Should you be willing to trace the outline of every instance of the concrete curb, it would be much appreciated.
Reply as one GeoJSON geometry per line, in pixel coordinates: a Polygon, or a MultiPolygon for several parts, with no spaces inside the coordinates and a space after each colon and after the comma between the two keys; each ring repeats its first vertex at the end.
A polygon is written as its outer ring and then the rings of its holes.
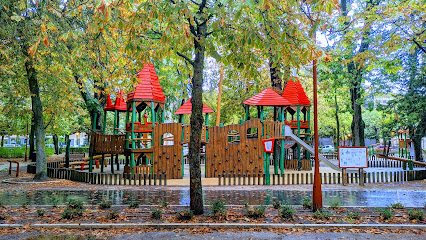
{"type": "MultiPolygon", "coordinates": [[[[199,228],[235,229],[250,229],[254,228],[267,229],[288,229],[292,228],[309,229],[328,229],[332,228],[357,229],[364,229],[368,228],[381,229],[389,229],[412,230],[417,229],[426,230],[426,225],[418,224],[410,224],[412,225],[404,224],[281,224],[259,223],[261,224],[253,223],[157,223],[111,223],[100,224],[96,223],[87,223],[79,224],[75,223],[65,224],[35,224],[25,225],[25,228],[44,228],[53,229],[57,228],[64,229],[109,229],[113,228],[118,229],[144,229],[148,228],[161,229],[176,229],[199,228]]],[[[23,228],[24,224],[0,224],[0,228],[23,228]]]]}

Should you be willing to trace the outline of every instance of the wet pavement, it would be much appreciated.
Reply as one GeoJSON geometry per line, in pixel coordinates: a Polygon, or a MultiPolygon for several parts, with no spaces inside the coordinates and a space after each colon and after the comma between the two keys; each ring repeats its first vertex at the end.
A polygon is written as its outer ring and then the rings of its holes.
{"type": "MultiPolygon", "coordinates": [[[[73,199],[77,199],[82,201],[89,205],[96,205],[103,200],[111,201],[115,205],[126,205],[135,200],[139,201],[141,205],[154,205],[166,200],[170,205],[189,205],[189,188],[185,188],[163,189],[158,187],[156,188],[146,188],[142,190],[31,190],[10,190],[0,192],[0,200],[5,205],[62,205],[73,199]]],[[[339,202],[341,206],[356,206],[379,207],[385,207],[398,202],[407,207],[423,207],[426,202],[426,189],[421,188],[415,191],[400,189],[389,189],[385,190],[375,189],[356,190],[340,189],[331,189],[323,190],[323,201],[324,205],[328,205],[332,202],[339,202]]],[[[246,203],[253,205],[271,205],[274,200],[281,201],[293,205],[301,205],[302,199],[306,197],[312,198],[312,191],[300,190],[286,190],[264,189],[262,190],[250,188],[244,189],[228,189],[218,190],[204,190],[204,202],[207,204],[212,201],[218,199],[224,200],[229,205],[240,205],[246,203]]]]}
{"type": "Polygon", "coordinates": [[[17,233],[4,236],[0,236],[0,240],[25,239],[37,239],[37,237],[45,237],[42,239],[50,239],[46,237],[51,235],[52,239],[74,239],[118,239],[122,240],[145,239],[149,240],[156,239],[175,239],[190,240],[213,239],[222,239],[226,240],[235,239],[251,239],[255,240],[266,239],[273,239],[300,240],[304,239],[317,240],[342,239],[353,239],[364,240],[368,239],[383,240],[395,239],[398,240],[414,240],[425,239],[425,234],[405,233],[386,233],[382,231],[377,231],[372,233],[354,232],[334,232],[323,230],[325,231],[320,233],[312,232],[293,232],[289,231],[282,233],[249,231],[245,232],[220,231],[216,231],[204,234],[187,232],[163,231],[158,231],[143,233],[125,233],[114,236],[108,233],[96,232],[96,235],[91,235],[94,234],[89,232],[81,233],[86,235],[69,235],[71,234],[52,237],[56,235],[38,231],[31,232],[17,233]]]}

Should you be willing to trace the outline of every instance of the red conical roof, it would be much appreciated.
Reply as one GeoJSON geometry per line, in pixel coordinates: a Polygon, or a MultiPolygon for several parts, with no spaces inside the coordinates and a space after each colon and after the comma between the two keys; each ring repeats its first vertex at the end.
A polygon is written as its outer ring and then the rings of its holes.
{"type": "Polygon", "coordinates": [[[306,105],[311,106],[310,101],[307,96],[300,82],[298,81],[295,82],[289,79],[283,91],[282,96],[292,103],[290,104],[293,105],[306,105]]]}
{"type": "MultiPolygon", "coordinates": [[[[192,112],[192,106],[191,99],[190,97],[175,113],[176,115],[185,114],[191,114],[192,112]]],[[[209,107],[205,104],[203,102],[203,108],[202,112],[205,113],[213,113],[214,111],[209,107]]]]}
{"type": "Polygon", "coordinates": [[[122,90],[120,90],[119,94],[118,94],[114,105],[114,109],[120,111],[125,111],[127,110],[126,103],[124,99],[124,95],[122,90]]]}
{"type": "Polygon", "coordinates": [[[301,81],[297,81],[296,84],[297,92],[300,103],[300,104],[305,105],[311,105],[310,101],[305,92],[303,87],[300,82],[301,81]]]}
{"type": "Polygon", "coordinates": [[[158,77],[155,71],[153,64],[145,64],[142,70],[136,74],[136,78],[140,79],[139,84],[135,86],[134,91],[128,94],[127,102],[132,102],[136,100],[143,101],[148,101],[146,102],[152,101],[158,103],[165,103],[165,96],[159,82],[158,77]]]}
{"type": "Polygon", "coordinates": [[[109,93],[107,96],[106,103],[106,105],[104,109],[102,110],[106,111],[110,111],[114,110],[114,105],[112,105],[112,103],[111,98],[109,93]]]}
{"type": "Polygon", "coordinates": [[[285,98],[284,98],[274,91],[275,90],[269,89],[265,89],[265,90],[252,97],[245,101],[243,103],[247,105],[264,106],[289,106],[292,104],[285,98]]]}

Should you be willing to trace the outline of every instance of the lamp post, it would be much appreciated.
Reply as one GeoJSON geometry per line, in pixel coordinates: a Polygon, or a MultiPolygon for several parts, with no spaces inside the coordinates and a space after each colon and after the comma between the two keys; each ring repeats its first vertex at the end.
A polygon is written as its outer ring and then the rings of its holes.
{"type": "Polygon", "coordinates": [[[348,144],[347,144],[349,147],[349,141],[351,137],[351,134],[349,133],[345,136],[347,136],[348,144]]]}
{"type": "Polygon", "coordinates": [[[79,139],[80,133],[78,132],[76,133],[77,141],[77,147],[80,147],[80,137],[79,139]]]}

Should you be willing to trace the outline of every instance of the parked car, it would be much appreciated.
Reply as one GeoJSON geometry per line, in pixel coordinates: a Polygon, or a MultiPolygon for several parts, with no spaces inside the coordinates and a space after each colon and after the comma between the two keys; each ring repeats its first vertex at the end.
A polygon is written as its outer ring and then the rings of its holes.
{"type": "Polygon", "coordinates": [[[373,148],[375,149],[375,150],[379,152],[383,152],[388,151],[389,148],[389,152],[395,151],[396,149],[396,147],[388,146],[387,144],[386,149],[384,145],[379,145],[373,148]]]}
{"type": "Polygon", "coordinates": [[[324,145],[322,149],[322,152],[325,153],[331,153],[335,152],[335,149],[333,145],[324,145]]]}

